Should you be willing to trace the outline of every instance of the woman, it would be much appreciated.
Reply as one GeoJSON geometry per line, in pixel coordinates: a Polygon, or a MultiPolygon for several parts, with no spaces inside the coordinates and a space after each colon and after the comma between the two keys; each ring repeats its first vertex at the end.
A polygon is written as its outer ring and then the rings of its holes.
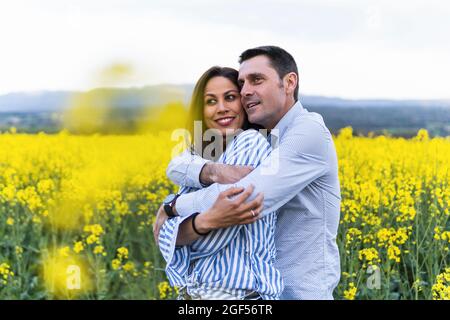
{"type": "MultiPolygon", "coordinates": [[[[180,287],[180,299],[247,299],[251,297],[257,299],[278,299],[283,289],[283,283],[280,273],[274,266],[276,252],[274,240],[276,214],[272,213],[250,224],[231,227],[212,231],[196,240],[188,246],[175,246],[179,226],[185,218],[177,217],[167,220],[161,229],[159,240],[159,247],[167,263],[166,272],[172,286],[180,287]]],[[[230,68],[212,67],[204,73],[197,83],[191,100],[189,127],[193,141],[190,150],[185,152],[200,154],[207,158],[231,165],[250,165],[255,167],[270,154],[270,147],[266,139],[250,126],[240,100],[237,71],[230,68]],[[194,136],[195,121],[201,121],[202,133],[212,128],[224,140],[223,151],[206,152],[211,144],[194,136]]],[[[180,193],[196,191],[185,178],[175,182],[181,185],[180,193]]],[[[215,141],[217,146],[223,146],[215,141]]]]}

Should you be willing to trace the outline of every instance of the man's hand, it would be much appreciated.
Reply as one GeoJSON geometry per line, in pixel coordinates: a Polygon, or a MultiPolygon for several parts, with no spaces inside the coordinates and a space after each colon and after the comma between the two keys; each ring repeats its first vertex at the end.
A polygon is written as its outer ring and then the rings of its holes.
{"type": "Polygon", "coordinates": [[[239,181],[247,175],[254,169],[250,166],[235,166],[217,163],[206,163],[202,169],[200,175],[200,182],[205,185],[209,185],[214,183],[227,184],[235,183],[239,181]]]}
{"type": "Polygon", "coordinates": [[[164,209],[164,205],[161,205],[157,212],[155,222],[153,225],[153,232],[155,241],[157,246],[159,246],[159,236],[160,230],[162,226],[168,218],[168,217],[164,209]]]}
{"type": "Polygon", "coordinates": [[[256,221],[263,209],[263,194],[259,193],[254,200],[246,203],[247,198],[254,192],[254,186],[251,185],[245,189],[241,187],[237,188],[234,187],[221,192],[213,206],[208,210],[198,215],[195,221],[198,232],[205,233],[215,229],[224,228],[235,225],[246,224],[252,223],[256,221]],[[236,195],[239,195],[233,199],[229,198],[236,195]]]}

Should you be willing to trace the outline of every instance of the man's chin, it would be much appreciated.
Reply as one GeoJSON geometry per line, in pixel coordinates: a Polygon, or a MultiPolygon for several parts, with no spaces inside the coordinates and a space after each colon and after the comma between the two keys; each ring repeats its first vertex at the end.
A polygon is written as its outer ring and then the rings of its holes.
{"type": "Polygon", "coordinates": [[[252,123],[250,124],[255,124],[261,126],[265,127],[264,126],[264,124],[262,122],[260,117],[248,117],[248,122],[252,123]]]}
{"type": "Polygon", "coordinates": [[[261,125],[261,117],[256,114],[251,114],[253,115],[248,115],[248,121],[252,124],[261,125]]]}

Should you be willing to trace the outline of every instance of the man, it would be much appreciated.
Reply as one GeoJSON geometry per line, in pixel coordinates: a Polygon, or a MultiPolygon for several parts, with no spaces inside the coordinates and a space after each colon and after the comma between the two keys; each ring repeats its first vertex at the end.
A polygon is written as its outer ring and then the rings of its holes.
{"type": "Polygon", "coordinates": [[[168,170],[169,177],[175,180],[184,174],[199,187],[212,184],[202,190],[172,198],[158,214],[154,229],[155,237],[158,237],[160,227],[167,218],[166,212],[170,215],[188,216],[200,212],[193,224],[189,218],[180,226],[176,243],[180,245],[190,243],[203,234],[214,229],[249,223],[269,212],[278,210],[278,219],[276,229],[277,267],[281,272],[286,286],[281,299],[333,299],[332,293],[338,283],[340,275],[340,260],[336,240],[340,211],[340,192],[336,152],[332,138],[320,115],[308,112],[298,100],[298,73],[296,63],[290,54],[278,47],[266,46],[247,50],[240,56],[239,80],[241,87],[241,98],[250,122],[262,126],[270,131],[273,152],[261,165],[249,173],[248,169],[207,162],[198,157],[192,160],[172,163],[168,170]],[[255,195],[264,194],[263,210],[259,210],[261,198],[255,195]],[[267,169],[275,165],[275,173],[268,174],[267,169]],[[220,181],[237,182],[233,185],[216,183],[220,181]]]}

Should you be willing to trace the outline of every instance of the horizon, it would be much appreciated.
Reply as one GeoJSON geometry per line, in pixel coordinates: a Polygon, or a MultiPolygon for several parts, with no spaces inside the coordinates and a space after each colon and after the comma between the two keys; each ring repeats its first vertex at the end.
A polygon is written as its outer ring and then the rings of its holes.
{"type": "MultiPolygon", "coordinates": [[[[0,97],[17,94],[29,95],[30,96],[48,93],[86,93],[97,90],[109,89],[116,90],[141,90],[149,87],[168,86],[173,86],[177,87],[186,86],[190,86],[194,87],[195,83],[160,83],[156,84],[146,84],[139,86],[101,86],[89,88],[85,90],[47,89],[40,89],[25,91],[13,91],[4,93],[0,93],[0,97]]],[[[400,98],[378,97],[371,97],[357,98],[341,96],[331,96],[327,95],[311,94],[299,92],[299,99],[302,97],[315,97],[319,98],[340,100],[353,101],[388,101],[399,102],[416,101],[445,102],[450,104],[450,98],[438,98],[424,99],[408,98],[404,99],[400,98]]]]}

